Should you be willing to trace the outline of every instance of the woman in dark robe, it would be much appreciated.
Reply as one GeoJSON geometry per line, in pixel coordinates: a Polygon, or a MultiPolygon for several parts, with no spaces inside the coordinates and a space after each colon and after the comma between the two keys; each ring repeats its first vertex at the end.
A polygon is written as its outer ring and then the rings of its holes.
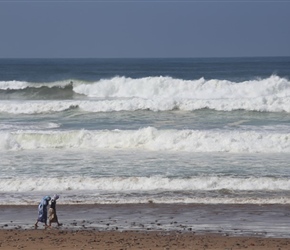
{"type": "Polygon", "coordinates": [[[56,212],[56,201],[59,197],[59,195],[55,194],[52,199],[51,202],[51,204],[48,212],[49,214],[49,227],[51,227],[51,223],[57,223],[58,226],[61,226],[61,223],[59,223],[58,218],[56,212]]]}
{"type": "Polygon", "coordinates": [[[50,196],[45,196],[45,198],[44,196],[38,206],[38,216],[37,220],[35,224],[35,228],[39,227],[38,226],[38,222],[40,222],[45,223],[45,227],[47,227],[47,207],[51,198],[50,196]]]}

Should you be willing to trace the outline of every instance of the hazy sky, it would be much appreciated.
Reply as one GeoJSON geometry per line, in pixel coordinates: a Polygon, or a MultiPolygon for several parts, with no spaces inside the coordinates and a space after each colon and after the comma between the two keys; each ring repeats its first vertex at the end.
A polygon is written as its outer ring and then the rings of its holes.
{"type": "Polygon", "coordinates": [[[152,1],[148,0],[120,1],[86,1],[80,0],[72,1],[40,0],[28,1],[0,0],[0,58],[20,57],[33,58],[51,58],[89,57],[93,58],[116,57],[221,57],[244,56],[290,56],[290,1],[239,1],[235,0],[221,1],[152,1]]]}

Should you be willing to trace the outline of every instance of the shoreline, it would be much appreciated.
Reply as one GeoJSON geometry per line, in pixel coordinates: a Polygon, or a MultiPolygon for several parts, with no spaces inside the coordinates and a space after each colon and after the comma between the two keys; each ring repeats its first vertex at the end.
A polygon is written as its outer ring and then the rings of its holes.
{"type": "MultiPolygon", "coordinates": [[[[63,230],[86,230],[109,231],[161,231],[168,232],[172,231],[181,232],[193,232],[196,234],[217,234],[235,236],[239,236],[281,238],[290,238],[289,226],[290,224],[290,205],[262,205],[244,204],[234,205],[214,204],[210,205],[206,204],[161,204],[147,203],[145,204],[113,204],[77,205],[57,205],[57,214],[63,230]]],[[[0,205],[0,229],[34,229],[34,225],[37,217],[37,205],[0,205]]],[[[42,223],[39,223],[39,228],[43,227],[42,223]]]]}
{"type": "Polygon", "coordinates": [[[13,205],[0,205],[0,248],[7,249],[29,249],[34,250],[67,249],[106,249],[110,250],[141,249],[159,250],[164,249],[228,250],[239,249],[272,250],[285,250],[290,249],[290,235],[288,231],[290,223],[290,205],[225,205],[217,204],[213,205],[193,204],[149,204],[79,205],[57,205],[57,212],[60,223],[64,223],[60,228],[53,224],[51,228],[44,229],[44,225],[40,223],[38,228],[34,230],[34,225],[37,215],[37,206],[13,205]]]}

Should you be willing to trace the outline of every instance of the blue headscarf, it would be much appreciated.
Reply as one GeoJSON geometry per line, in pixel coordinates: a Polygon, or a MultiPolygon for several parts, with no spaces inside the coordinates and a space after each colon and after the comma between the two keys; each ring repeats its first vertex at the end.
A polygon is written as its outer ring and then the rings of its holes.
{"type": "Polygon", "coordinates": [[[47,206],[49,201],[51,200],[51,197],[50,196],[47,196],[43,197],[43,198],[41,202],[42,207],[43,206],[47,206]]]}

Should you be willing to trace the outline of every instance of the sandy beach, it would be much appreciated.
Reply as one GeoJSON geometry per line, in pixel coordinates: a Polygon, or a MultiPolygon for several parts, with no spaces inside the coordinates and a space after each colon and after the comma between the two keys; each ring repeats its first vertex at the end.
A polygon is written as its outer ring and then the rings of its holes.
{"type": "Polygon", "coordinates": [[[214,249],[218,250],[241,249],[290,249],[290,239],[288,230],[290,223],[288,216],[289,206],[273,205],[229,205],[159,204],[125,204],[120,205],[59,205],[57,210],[60,222],[64,224],[60,228],[53,224],[52,228],[46,228],[40,223],[38,229],[33,229],[36,217],[36,206],[0,206],[0,235],[1,249],[126,249],[214,249]]]}
{"type": "Polygon", "coordinates": [[[198,250],[205,249],[225,250],[236,249],[276,250],[278,249],[285,250],[290,249],[290,239],[261,238],[255,237],[233,237],[217,235],[195,235],[194,233],[166,232],[155,232],[125,231],[121,232],[115,231],[110,231],[100,232],[92,230],[76,230],[76,231],[57,229],[37,230],[20,230],[15,229],[11,230],[0,230],[0,249],[36,249],[40,250],[53,249],[113,249],[150,249],[154,250],[169,249],[194,249],[198,250]]]}

